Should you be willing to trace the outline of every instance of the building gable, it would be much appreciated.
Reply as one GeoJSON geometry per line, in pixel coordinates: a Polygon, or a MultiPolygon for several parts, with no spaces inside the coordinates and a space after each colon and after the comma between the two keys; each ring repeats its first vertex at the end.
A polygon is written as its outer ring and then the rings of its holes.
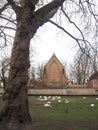
{"type": "Polygon", "coordinates": [[[57,65],[63,67],[63,66],[54,53],[53,55],[48,62],[45,67],[49,67],[53,62],[57,64],[59,64],[57,65]]]}
{"type": "Polygon", "coordinates": [[[44,85],[50,87],[63,87],[65,84],[66,80],[66,76],[63,65],[61,63],[55,55],[54,53],[53,55],[48,62],[45,67],[44,72],[44,85]]]}

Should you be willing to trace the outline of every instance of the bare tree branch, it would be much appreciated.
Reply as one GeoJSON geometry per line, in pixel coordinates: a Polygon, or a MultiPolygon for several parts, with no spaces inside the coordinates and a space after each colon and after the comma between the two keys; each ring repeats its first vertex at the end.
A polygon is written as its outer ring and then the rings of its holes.
{"type": "Polygon", "coordinates": [[[2,19],[7,21],[16,25],[15,20],[9,20],[11,19],[6,17],[0,16],[1,19],[2,17],[2,19]]]}
{"type": "MultiPolygon", "coordinates": [[[[92,7],[92,2],[91,4],[88,0],[87,3],[87,4],[89,11],[97,22],[98,17],[97,13],[96,15],[92,7]]],[[[93,6],[95,6],[94,4],[93,6]]]]}
{"type": "Polygon", "coordinates": [[[39,23],[38,21],[39,26],[43,25],[44,23],[48,21],[52,16],[53,18],[53,16],[57,11],[59,7],[63,4],[65,0],[55,0],[53,1],[41,8],[35,12],[35,16],[37,16],[39,23]],[[44,13],[43,14],[43,12],[44,12],[44,13]]]}
{"type": "Polygon", "coordinates": [[[75,27],[80,33],[83,39],[84,40],[85,40],[84,36],[82,32],[79,27],[74,23],[76,22],[71,21],[71,20],[65,11],[64,10],[62,5],[61,8],[61,9],[63,13],[66,17],[70,23],[72,23],[75,27]]]}
{"type": "Polygon", "coordinates": [[[5,35],[4,30],[3,32],[1,28],[0,31],[0,37],[4,39],[4,46],[8,45],[6,43],[7,39],[6,38],[6,33],[5,35]]]}
{"type": "Polygon", "coordinates": [[[9,4],[8,3],[6,4],[1,8],[0,9],[0,16],[1,14],[6,8],[9,4]]]}
{"type": "MultiPolygon", "coordinates": [[[[91,44],[86,40],[84,39],[80,39],[75,37],[70,33],[62,27],[56,23],[51,20],[49,20],[49,22],[56,26],[67,34],[73,39],[77,42],[80,48],[83,53],[89,56],[90,55],[86,54],[85,49],[81,46],[81,42],[87,43],[91,44]]],[[[86,43],[85,46],[87,46],[86,43]]]]}
{"type": "Polygon", "coordinates": [[[7,0],[9,5],[11,5],[14,11],[16,11],[16,7],[17,7],[14,1],[12,0],[7,0]]]}
{"type": "Polygon", "coordinates": [[[0,28],[13,30],[16,31],[16,29],[12,27],[2,26],[0,26],[0,28]]]}
{"type": "Polygon", "coordinates": [[[76,24],[76,23],[71,20],[65,11],[64,10],[62,5],[61,8],[61,9],[63,13],[70,23],[74,25],[75,27],[80,33],[82,37],[82,39],[81,39],[84,43],[85,44],[89,44],[91,46],[92,50],[93,48],[89,41],[86,40],[84,36],[82,31],[81,30],[76,24]]]}

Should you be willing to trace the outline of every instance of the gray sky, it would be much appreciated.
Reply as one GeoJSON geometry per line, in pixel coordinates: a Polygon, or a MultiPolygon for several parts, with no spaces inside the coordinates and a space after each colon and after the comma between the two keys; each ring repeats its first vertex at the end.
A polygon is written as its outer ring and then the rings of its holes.
{"type": "Polygon", "coordinates": [[[35,49],[36,53],[35,58],[34,58],[37,63],[42,63],[48,61],[53,54],[54,53],[55,53],[59,60],[62,61],[62,60],[68,63],[73,61],[73,58],[76,52],[75,53],[76,49],[76,45],[75,41],[70,38],[70,37],[63,33],[53,25],[48,23],[46,24],[38,30],[37,34],[36,32],[35,38],[31,41],[31,46],[35,49]]]}
{"type": "MultiPolygon", "coordinates": [[[[36,32],[35,36],[31,41],[31,48],[35,48],[34,49],[36,53],[35,57],[32,58],[33,60],[34,58],[34,62],[41,63],[48,61],[53,54],[54,52],[60,61],[62,61],[62,60],[68,63],[73,61],[73,58],[75,54],[78,47],[77,43],[70,37],[67,34],[63,33],[53,25],[48,23],[38,29],[37,34],[36,32]]],[[[62,26],[69,32],[73,35],[78,37],[79,35],[79,33],[73,25],[73,24],[68,25],[68,21],[63,14],[61,18],[62,24],[62,26]]],[[[74,17],[75,22],[79,24],[77,25],[81,25],[81,30],[84,23],[83,20],[81,23],[80,19],[81,15],[77,15],[77,17],[74,17]]],[[[11,50],[11,46],[9,46],[7,50],[6,48],[7,55],[7,57],[9,53],[10,55],[11,50]]],[[[69,13],[72,8],[71,6],[70,9],[68,5],[69,13]]],[[[32,57],[32,50],[31,52],[31,57],[32,57]]],[[[53,19],[55,21],[56,21],[56,17],[55,16],[55,20],[53,19]]],[[[0,54],[2,56],[3,54],[4,53],[0,54]]],[[[58,15],[57,18],[59,15],[58,13],[58,15]]]]}

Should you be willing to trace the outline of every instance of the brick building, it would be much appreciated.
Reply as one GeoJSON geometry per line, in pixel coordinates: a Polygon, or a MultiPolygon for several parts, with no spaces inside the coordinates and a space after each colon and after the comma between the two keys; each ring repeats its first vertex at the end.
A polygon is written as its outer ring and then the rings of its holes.
{"type": "Polygon", "coordinates": [[[64,67],[63,66],[56,56],[55,55],[54,53],[53,55],[45,66],[44,68],[43,81],[44,87],[49,88],[62,88],[67,85],[67,79],[64,67]]]}
{"type": "Polygon", "coordinates": [[[94,72],[96,73],[92,74],[88,81],[87,86],[88,87],[90,88],[95,87],[95,88],[98,87],[98,72],[94,72]]]}

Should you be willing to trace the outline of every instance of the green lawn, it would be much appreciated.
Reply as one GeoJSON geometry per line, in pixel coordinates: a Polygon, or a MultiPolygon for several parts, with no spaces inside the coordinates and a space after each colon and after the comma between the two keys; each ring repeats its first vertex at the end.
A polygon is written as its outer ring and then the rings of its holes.
{"type": "Polygon", "coordinates": [[[30,111],[33,121],[36,123],[41,122],[36,126],[40,126],[37,128],[40,130],[98,130],[98,101],[95,97],[91,98],[89,97],[85,99],[82,98],[84,97],[73,97],[67,98],[63,97],[59,100],[63,101],[59,103],[58,102],[59,99],[54,100],[48,99],[49,102],[50,100],[51,101],[52,107],[44,107],[44,104],[48,101],[43,101],[39,101],[37,97],[29,97],[30,103],[30,111]],[[66,99],[70,102],[69,103],[65,103],[65,99],[66,99]],[[95,104],[95,106],[93,107],[90,106],[91,104],[95,104]]]}
{"type": "MultiPolygon", "coordinates": [[[[39,100],[37,96],[35,97],[29,96],[30,108],[30,114],[32,118],[33,124],[32,128],[35,130],[98,130],[98,100],[96,100],[96,97],[88,97],[85,99],[82,98],[84,97],[62,97],[59,99],[56,96],[56,99],[52,101],[53,97],[48,99],[49,100],[41,101],[39,100]],[[47,101],[51,102],[51,107],[45,107],[44,105],[47,101]],[[65,103],[65,99],[66,99],[70,102],[69,103],[65,103]],[[93,104],[96,105],[91,107],[91,106],[89,105],[93,104]],[[62,102],[58,102],[58,100],[62,100],[60,101],[62,102]]],[[[2,106],[2,102],[0,99],[0,109],[2,106]]]]}

